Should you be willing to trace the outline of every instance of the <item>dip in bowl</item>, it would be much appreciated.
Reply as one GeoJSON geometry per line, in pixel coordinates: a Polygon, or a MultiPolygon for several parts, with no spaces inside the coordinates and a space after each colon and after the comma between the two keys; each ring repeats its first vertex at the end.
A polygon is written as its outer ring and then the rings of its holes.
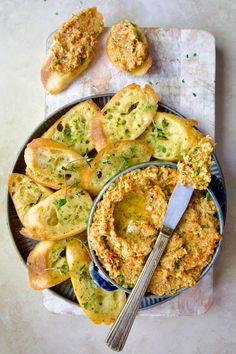
{"type": "MultiPolygon", "coordinates": [[[[103,188],[95,200],[89,216],[88,227],[88,239],[91,255],[100,276],[115,288],[120,288],[129,293],[135,284],[158,235],[165,213],[168,201],[178,180],[178,174],[175,164],[157,161],[132,166],[112,178],[103,188]]],[[[205,275],[212,265],[220,249],[223,230],[223,216],[218,201],[209,188],[203,191],[196,190],[185,213],[175,231],[159,264],[156,269],[148,287],[147,294],[161,297],[179,293],[184,289],[195,284],[201,277],[205,275]]],[[[96,275],[93,268],[92,274],[96,281],[96,275]]],[[[104,284],[98,283],[104,288],[104,284]]]]}

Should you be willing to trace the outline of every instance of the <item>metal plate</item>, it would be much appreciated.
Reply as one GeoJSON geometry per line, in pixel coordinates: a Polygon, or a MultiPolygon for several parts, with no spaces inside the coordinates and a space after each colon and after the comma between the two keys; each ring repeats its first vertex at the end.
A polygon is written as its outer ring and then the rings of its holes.
{"type": "MultiPolygon", "coordinates": [[[[43,133],[49,129],[56,121],[76,104],[91,98],[101,108],[109,101],[113,94],[99,94],[74,101],[58,110],[52,114],[43,122],[38,126],[26,142],[19,154],[12,172],[24,174],[26,167],[24,159],[24,151],[28,143],[34,139],[41,137],[43,133]]],[[[26,264],[27,258],[30,252],[38,241],[33,240],[22,236],[19,232],[22,227],[22,225],[18,217],[13,202],[8,194],[8,223],[14,242],[23,262],[26,264]]],[[[209,187],[211,188],[217,198],[222,210],[225,220],[226,214],[226,190],[223,175],[217,158],[214,155],[214,164],[212,168],[212,181],[209,187]]],[[[51,291],[64,298],[78,304],[77,300],[72,287],[71,281],[68,280],[51,288],[51,291]]],[[[140,308],[142,310],[147,309],[170,300],[179,294],[177,294],[159,297],[154,295],[143,299],[140,308]]],[[[158,110],[181,116],[179,113],[163,104],[159,103],[158,106],[158,110]]]]}

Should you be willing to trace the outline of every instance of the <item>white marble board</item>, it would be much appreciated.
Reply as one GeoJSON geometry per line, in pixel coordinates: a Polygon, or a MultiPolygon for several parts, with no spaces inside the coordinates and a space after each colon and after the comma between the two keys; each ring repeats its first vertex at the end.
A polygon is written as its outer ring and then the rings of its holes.
{"type": "MultiPolygon", "coordinates": [[[[209,33],[201,30],[172,28],[168,29],[156,28],[143,28],[148,40],[153,61],[153,65],[147,74],[142,77],[135,77],[131,75],[117,70],[109,61],[104,48],[109,29],[106,29],[99,42],[95,57],[89,69],[85,72],[64,91],[56,95],[45,94],[45,117],[64,105],[77,99],[96,94],[115,92],[126,85],[133,82],[141,84],[150,83],[159,95],[159,101],[169,106],[189,118],[194,118],[198,120],[199,126],[203,133],[209,133],[214,139],[215,133],[215,38],[209,33]]],[[[198,315],[207,311],[213,302],[213,270],[211,270],[198,284],[170,301],[147,310],[143,311],[138,315],[167,316],[190,315],[198,315]]],[[[81,315],[83,313],[79,306],[61,298],[46,290],[43,294],[43,303],[48,310],[55,313],[81,315]]],[[[47,41],[47,51],[50,46],[52,38],[51,34],[47,41]]]]}

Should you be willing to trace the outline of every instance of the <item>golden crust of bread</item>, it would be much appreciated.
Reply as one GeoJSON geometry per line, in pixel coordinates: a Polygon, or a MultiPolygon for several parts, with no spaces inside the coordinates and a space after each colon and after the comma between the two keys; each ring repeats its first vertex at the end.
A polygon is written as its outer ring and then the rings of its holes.
{"type": "Polygon", "coordinates": [[[124,169],[128,167],[142,162],[149,161],[152,155],[152,149],[143,141],[136,140],[134,141],[130,140],[128,141],[120,141],[113,144],[109,144],[98,153],[89,166],[85,170],[81,182],[83,188],[87,190],[91,195],[97,195],[106,182],[117,173],[124,169]]]}
{"type": "Polygon", "coordinates": [[[9,176],[8,183],[8,189],[16,210],[18,216],[22,224],[24,224],[24,219],[26,214],[29,209],[39,202],[43,200],[49,196],[53,193],[53,191],[37,183],[27,176],[17,173],[13,173],[9,176]]]}
{"type": "Polygon", "coordinates": [[[72,284],[79,304],[90,320],[96,324],[110,324],[114,322],[118,316],[126,301],[126,296],[124,292],[120,290],[109,292],[102,289],[93,282],[90,276],[89,269],[89,265],[91,261],[87,250],[83,243],[78,240],[73,240],[68,243],[66,250],[66,256],[69,268],[72,284]]]}
{"type": "MultiPolygon", "coordinates": [[[[109,58],[113,65],[119,69],[119,70],[128,72],[130,74],[138,76],[142,76],[145,75],[150,68],[152,64],[152,59],[150,53],[144,63],[133,70],[131,71],[127,71],[123,69],[118,60],[116,60],[116,57],[114,57],[113,43],[111,33],[110,34],[106,43],[106,51],[109,58]]],[[[140,28],[136,25],[135,24],[136,29],[138,32],[143,43],[148,47],[148,43],[146,37],[140,28]]]]}
{"type": "Polygon", "coordinates": [[[25,227],[20,231],[22,235],[38,240],[58,240],[73,236],[84,231],[87,225],[87,220],[92,203],[92,200],[88,193],[77,186],[64,188],[54,193],[47,198],[30,209],[26,214],[24,220],[25,227]]]}
{"type": "Polygon", "coordinates": [[[145,141],[153,150],[153,154],[152,156],[158,159],[169,161],[180,161],[185,153],[192,146],[193,146],[202,138],[202,134],[194,128],[199,123],[195,120],[191,119],[186,119],[169,113],[163,112],[157,112],[153,120],[153,121],[143,134],[140,137],[140,139],[145,141]]]}
{"type": "Polygon", "coordinates": [[[53,124],[42,136],[42,138],[46,138],[54,140],[69,147],[77,152],[82,155],[83,155],[95,148],[92,139],[91,134],[92,130],[91,126],[94,118],[100,112],[100,108],[91,100],[87,100],[78,104],[73,107],[64,115],[53,124]]]}
{"type": "MultiPolygon", "coordinates": [[[[52,49],[54,42],[47,55],[44,61],[40,71],[40,75],[42,83],[47,92],[51,94],[56,94],[62,91],[69,86],[74,79],[79,76],[82,72],[86,70],[94,57],[96,46],[97,36],[100,34],[90,33],[92,37],[92,41],[94,48],[88,51],[88,55],[77,68],[71,71],[63,72],[52,70],[51,66],[53,61],[53,54],[52,49]]],[[[97,11],[96,7],[92,7],[83,10],[74,16],[81,16],[81,22],[84,16],[90,17],[90,22],[95,26],[96,21],[101,21],[103,26],[103,18],[101,14],[97,11]]],[[[63,24],[58,32],[65,30],[68,26],[70,22],[71,25],[73,18],[63,24]]],[[[84,31],[80,31],[74,23],[74,30],[83,34],[84,31]]],[[[72,57],[70,52],[68,57],[68,58],[72,57]]]]}
{"type": "Polygon", "coordinates": [[[92,137],[96,150],[99,151],[107,145],[121,140],[133,140],[139,137],[151,123],[156,112],[158,104],[158,97],[156,93],[150,85],[145,85],[143,89],[139,84],[132,83],[116,93],[101,111],[101,112],[94,117],[91,127],[92,131],[92,137]]]}
{"type": "Polygon", "coordinates": [[[65,252],[66,246],[71,239],[64,239],[66,240],[55,241],[51,241],[47,240],[38,242],[30,253],[27,259],[28,273],[29,283],[32,289],[37,290],[41,290],[49,288],[58,284],[66,280],[70,277],[69,271],[66,259],[66,257],[61,255],[64,250],[65,252]]]}
{"type": "Polygon", "coordinates": [[[25,173],[37,182],[54,189],[59,189],[65,186],[65,180],[67,185],[80,184],[81,175],[86,165],[87,165],[82,156],[75,151],[62,144],[60,144],[50,139],[42,138],[37,138],[30,142],[27,146],[24,153],[25,160],[27,167],[25,173]]]}

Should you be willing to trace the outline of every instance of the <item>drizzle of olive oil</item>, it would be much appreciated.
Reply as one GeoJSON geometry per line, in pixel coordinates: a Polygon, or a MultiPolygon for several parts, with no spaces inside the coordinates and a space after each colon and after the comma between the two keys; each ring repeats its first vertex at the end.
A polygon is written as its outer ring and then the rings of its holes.
{"type": "Polygon", "coordinates": [[[114,213],[114,223],[116,232],[118,236],[125,238],[130,238],[135,236],[139,236],[141,232],[140,227],[141,223],[146,222],[150,219],[150,215],[146,209],[146,198],[145,194],[141,191],[131,192],[124,196],[124,198],[115,206],[114,213]]]}

